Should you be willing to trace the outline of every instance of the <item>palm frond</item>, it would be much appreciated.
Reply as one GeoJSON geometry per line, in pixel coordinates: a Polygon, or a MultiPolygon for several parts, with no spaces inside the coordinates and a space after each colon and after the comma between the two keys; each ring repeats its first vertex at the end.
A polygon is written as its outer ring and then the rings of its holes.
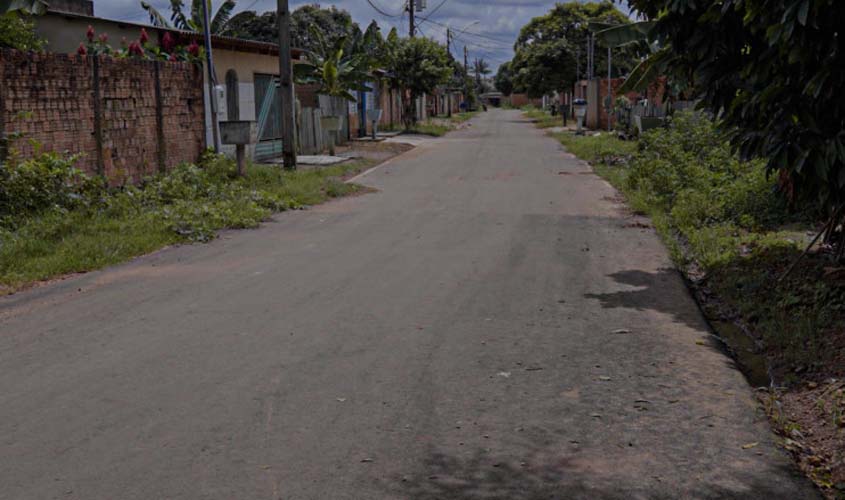
{"type": "Polygon", "coordinates": [[[231,17],[231,15],[236,5],[236,0],[226,0],[218,9],[212,20],[210,29],[212,34],[221,34],[226,27],[231,17]]]}
{"type": "Polygon", "coordinates": [[[171,21],[176,28],[184,30],[192,30],[187,18],[186,17],[183,12],[184,4],[182,0],[170,0],[171,4],[171,21]]]}
{"type": "Polygon", "coordinates": [[[599,41],[603,42],[605,46],[614,48],[637,43],[647,42],[651,31],[655,25],[655,21],[642,21],[628,24],[616,25],[609,25],[605,23],[590,23],[590,28],[596,31],[595,35],[599,41]]]}
{"type": "Polygon", "coordinates": [[[202,2],[206,1],[210,12],[211,8],[211,0],[192,0],[191,5],[190,18],[193,22],[194,25],[202,27],[204,24],[204,17],[202,7],[202,2]]]}
{"type": "Polygon", "coordinates": [[[150,22],[153,26],[166,28],[170,28],[170,25],[163,15],[159,12],[155,8],[145,1],[141,1],[140,4],[143,9],[147,12],[150,18],[150,22]]]}
{"type": "Polygon", "coordinates": [[[665,71],[668,62],[672,56],[670,52],[664,48],[654,53],[650,56],[639,63],[631,72],[628,77],[618,90],[619,94],[623,94],[632,91],[642,92],[648,89],[648,86],[652,83],[665,71]]]}

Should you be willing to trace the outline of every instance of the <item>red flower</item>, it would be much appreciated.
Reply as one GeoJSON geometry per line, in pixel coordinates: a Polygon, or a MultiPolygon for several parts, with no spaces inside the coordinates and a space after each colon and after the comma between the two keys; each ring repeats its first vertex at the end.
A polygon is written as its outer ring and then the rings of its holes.
{"type": "Polygon", "coordinates": [[[144,56],[144,52],[139,41],[134,41],[129,44],[128,51],[130,55],[144,56]]]}
{"type": "Polygon", "coordinates": [[[86,36],[89,41],[90,42],[94,42],[93,41],[95,37],[95,32],[92,26],[90,24],[87,29],[86,36]]]}
{"type": "Polygon", "coordinates": [[[77,50],[77,54],[81,56],[83,56],[87,55],[87,49],[84,44],[85,43],[80,43],[80,44],[77,50]]]}
{"type": "Polygon", "coordinates": [[[175,54],[171,54],[168,60],[172,62],[177,62],[178,60],[177,56],[175,54]]]}
{"type": "Polygon", "coordinates": [[[99,37],[99,41],[102,43],[106,43],[108,40],[108,35],[105,33],[101,33],[99,37]]]}
{"type": "Polygon", "coordinates": [[[144,28],[142,28],[140,35],[140,42],[141,44],[145,44],[148,42],[149,38],[148,34],[144,28]]]}
{"type": "Polygon", "coordinates": [[[189,46],[187,48],[188,53],[194,57],[198,57],[199,55],[199,47],[196,41],[194,39],[189,46]]]}
{"type": "Polygon", "coordinates": [[[164,51],[169,53],[172,52],[175,45],[172,35],[167,31],[162,38],[162,47],[164,51]]]}

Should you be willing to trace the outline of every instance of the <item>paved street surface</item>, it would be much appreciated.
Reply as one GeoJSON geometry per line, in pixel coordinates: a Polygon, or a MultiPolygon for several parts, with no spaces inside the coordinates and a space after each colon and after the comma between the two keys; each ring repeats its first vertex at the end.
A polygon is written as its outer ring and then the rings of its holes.
{"type": "Polygon", "coordinates": [[[649,499],[702,498],[793,499],[817,498],[809,482],[795,475],[790,459],[778,448],[743,376],[708,337],[708,329],[653,231],[627,215],[610,186],[513,111],[490,111],[465,130],[426,143],[367,174],[359,181],[379,191],[284,215],[258,230],[230,232],[211,244],[174,248],[104,271],[73,278],[0,300],[0,499],[649,499]]]}

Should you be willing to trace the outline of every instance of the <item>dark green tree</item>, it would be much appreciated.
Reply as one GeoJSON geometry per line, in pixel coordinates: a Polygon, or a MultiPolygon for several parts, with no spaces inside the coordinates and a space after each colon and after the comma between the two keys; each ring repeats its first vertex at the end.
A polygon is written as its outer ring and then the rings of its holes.
{"type": "MultiPolygon", "coordinates": [[[[363,34],[358,24],[354,22],[348,12],[334,7],[322,8],[317,5],[305,5],[291,12],[291,31],[292,43],[294,47],[310,51],[319,50],[319,44],[311,31],[312,27],[317,29],[329,45],[333,45],[341,38],[345,39],[348,45],[344,48],[349,52],[351,45],[361,41],[363,34]]],[[[275,11],[270,11],[260,15],[253,11],[244,11],[231,18],[223,35],[272,43],[278,43],[278,29],[275,11]]]]}
{"type": "Polygon", "coordinates": [[[511,71],[511,62],[507,62],[500,65],[494,80],[494,84],[497,90],[506,96],[510,96],[513,92],[514,87],[513,78],[511,71]]]}
{"type": "Polygon", "coordinates": [[[841,96],[845,83],[845,42],[842,31],[842,21],[845,17],[845,3],[840,0],[724,0],[717,3],[686,0],[631,0],[630,5],[638,12],[655,23],[649,34],[651,41],[662,48],[652,60],[659,71],[684,84],[701,105],[719,117],[733,144],[743,157],[761,157],[767,160],[768,171],[779,174],[782,187],[793,200],[818,203],[830,214],[842,215],[845,204],[845,99],[841,96]]]}
{"type": "Polygon", "coordinates": [[[393,86],[403,90],[403,99],[405,111],[404,116],[406,128],[410,128],[416,120],[414,105],[417,98],[424,94],[433,92],[438,85],[448,83],[454,74],[454,67],[445,47],[432,40],[421,37],[401,39],[392,31],[387,40],[389,56],[385,69],[389,71],[393,86]]]}
{"type": "Polygon", "coordinates": [[[474,61],[472,70],[475,80],[476,88],[479,93],[483,93],[485,91],[484,78],[492,72],[489,65],[485,59],[479,58],[474,61]]]}
{"type": "MultiPolygon", "coordinates": [[[[559,3],[547,14],[533,19],[522,28],[514,47],[515,55],[510,66],[515,91],[525,92],[534,97],[555,91],[570,88],[576,80],[577,57],[580,48],[582,75],[585,67],[586,41],[590,32],[589,23],[595,21],[613,24],[630,23],[628,17],[618,10],[611,1],[581,3],[577,2],[559,3]]],[[[613,76],[624,75],[635,65],[637,59],[635,47],[628,47],[613,51],[613,76]]],[[[596,74],[606,75],[607,59],[606,45],[597,42],[595,58],[596,74]]]]}

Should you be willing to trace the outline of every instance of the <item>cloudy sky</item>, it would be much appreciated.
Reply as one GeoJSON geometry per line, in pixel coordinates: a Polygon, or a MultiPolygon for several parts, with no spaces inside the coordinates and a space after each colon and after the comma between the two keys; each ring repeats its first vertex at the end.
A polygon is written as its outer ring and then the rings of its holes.
{"type": "MultiPolygon", "coordinates": [[[[461,32],[454,41],[452,51],[456,58],[462,58],[464,45],[468,46],[470,61],[476,57],[486,59],[495,70],[501,62],[509,61],[512,56],[512,47],[520,28],[533,17],[546,13],[555,2],[547,0],[427,0],[428,7],[418,14],[419,33],[445,43],[446,26],[450,26],[454,32],[461,32]]],[[[360,0],[312,1],[291,0],[291,8],[307,4],[319,3],[323,7],[334,6],[349,11],[355,21],[364,27],[372,20],[379,22],[385,34],[394,25],[405,35],[408,30],[408,15],[403,11],[405,0],[360,0]]],[[[96,16],[136,22],[148,22],[148,18],[140,6],[139,0],[94,0],[96,16]]],[[[237,0],[237,10],[254,10],[260,12],[275,9],[277,0],[237,0]]],[[[169,0],[148,0],[164,13],[169,11],[169,0]]],[[[224,0],[213,0],[214,9],[224,0]]]]}

